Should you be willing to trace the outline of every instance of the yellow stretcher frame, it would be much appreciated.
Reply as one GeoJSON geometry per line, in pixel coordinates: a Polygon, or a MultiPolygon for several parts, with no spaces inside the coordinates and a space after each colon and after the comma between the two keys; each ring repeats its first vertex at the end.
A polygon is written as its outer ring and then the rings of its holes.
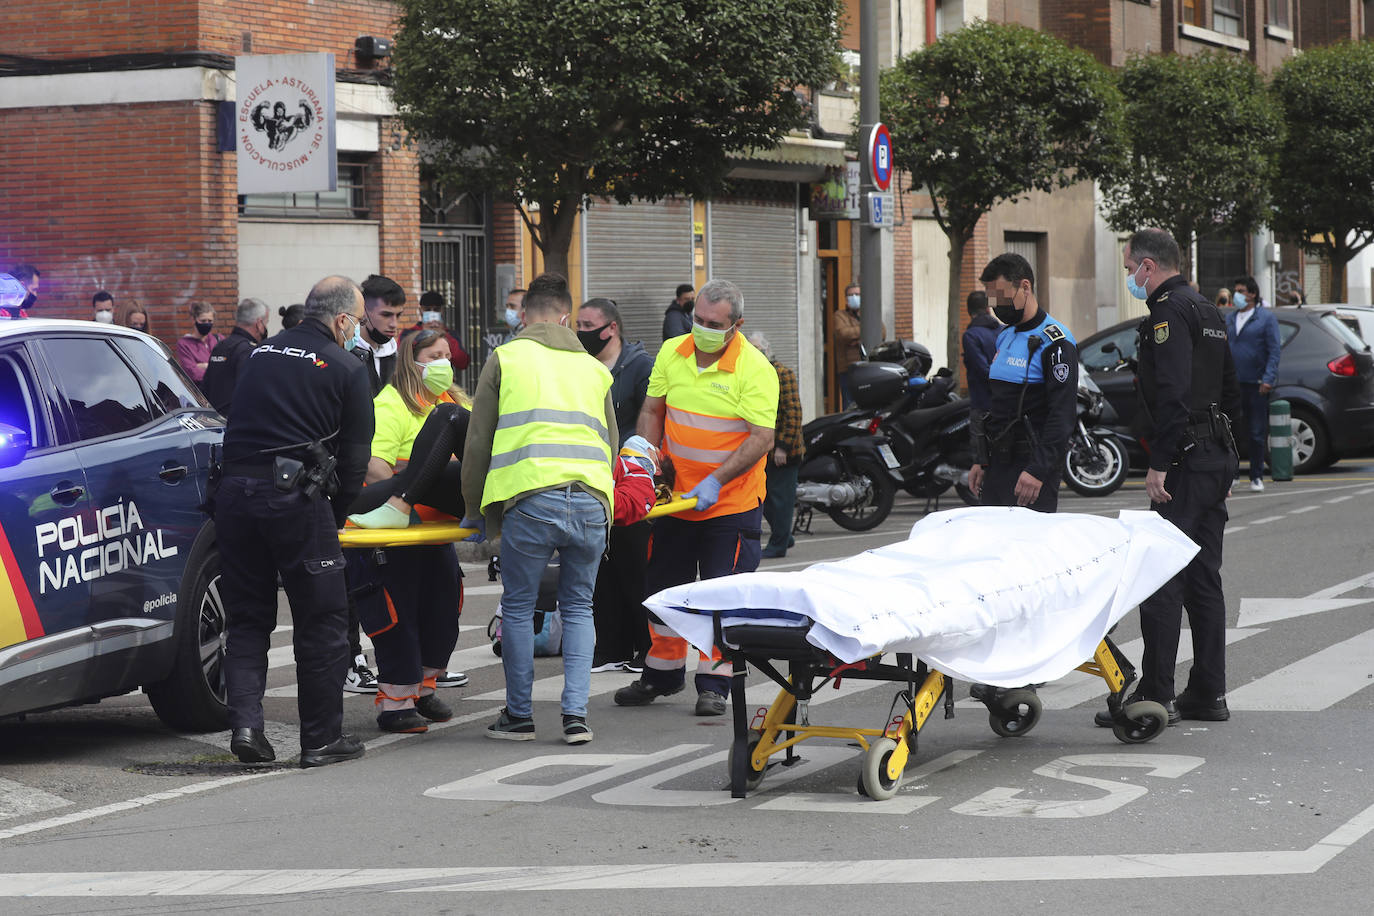
{"type": "MultiPolygon", "coordinates": [[[[732,797],[743,798],[760,785],[774,755],[786,752],[788,763],[795,761],[794,747],[808,739],[827,738],[856,742],[865,752],[857,787],[860,794],[882,801],[894,796],[900,787],[906,765],[917,749],[917,736],[943,696],[947,718],[954,716],[950,678],[909,655],[896,654],[897,665],[884,664],[880,655],[854,665],[842,665],[812,646],[810,660],[797,641],[797,628],[728,627],[722,635],[719,615],[715,617],[716,644],[735,666],[732,687],[735,735],[727,760],[732,797]],[[843,677],[908,683],[908,689],[898,693],[892,708],[901,703],[906,709],[881,728],[857,728],[810,724],[808,709],[797,710],[830,681],[843,677]],[[746,664],[751,664],[783,686],[757,725],[750,718],[744,691],[746,664]],[[742,632],[745,641],[768,630],[787,632],[794,645],[777,652],[791,663],[792,673],[784,678],[768,658],[770,647],[761,642],[729,641],[742,632]]],[[[1076,669],[1102,678],[1109,688],[1108,707],[1113,719],[1113,735],[1124,743],[1144,743],[1160,735],[1169,724],[1164,706],[1149,700],[1122,706],[1125,690],[1135,677],[1135,670],[1108,638],[1101,640],[1092,658],[1076,669]]],[[[1033,690],[1024,689],[990,690],[980,699],[988,710],[990,727],[1002,737],[1023,737],[1040,721],[1041,702],[1033,690]]]]}
{"type": "MultiPolygon", "coordinates": [[[[394,547],[436,545],[460,541],[476,533],[476,529],[463,527],[459,521],[445,521],[424,522],[402,529],[369,529],[348,527],[339,531],[339,540],[341,548],[394,547]]],[[[676,497],[668,501],[656,504],[647,514],[646,518],[655,518],[688,510],[696,506],[696,498],[684,499],[676,497]]]]}

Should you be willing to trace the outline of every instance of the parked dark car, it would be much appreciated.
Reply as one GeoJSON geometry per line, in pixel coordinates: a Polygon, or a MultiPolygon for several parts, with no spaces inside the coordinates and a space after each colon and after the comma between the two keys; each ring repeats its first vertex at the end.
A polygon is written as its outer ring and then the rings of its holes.
{"type": "MultiPolygon", "coordinates": [[[[1280,327],[1281,360],[1273,398],[1287,400],[1291,406],[1295,444],[1294,465],[1296,473],[1315,472],[1346,456],[1368,453],[1374,446],[1374,360],[1367,345],[1332,308],[1307,306],[1274,308],[1280,327]]],[[[1135,358],[1138,319],[1132,319],[1085,338],[1079,346],[1081,360],[1125,424],[1130,424],[1138,408],[1133,375],[1125,360],[1135,358]]],[[[1243,450],[1246,436],[1237,434],[1243,450]]]]}
{"type": "Polygon", "coordinates": [[[81,321],[33,320],[0,321],[0,717],[95,701],[143,687],[159,717],[177,729],[204,731],[228,727],[223,680],[224,617],[218,594],[219,563],[212,523],[203,511],[212,446],[222,441],[223,422],[158,340],[127,328],[81,321]]]}

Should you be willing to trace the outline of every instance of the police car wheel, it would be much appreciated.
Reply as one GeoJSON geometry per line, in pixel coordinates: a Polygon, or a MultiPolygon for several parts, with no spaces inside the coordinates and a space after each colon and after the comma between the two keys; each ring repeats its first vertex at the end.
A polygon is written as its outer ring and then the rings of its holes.
{"type": "Polygon", "coordinates": [[[147,686],[146,691],[156,713],[169,726],[177,730],[197,732],[222,730],[228,727],[223,670],[224,655],[225,615],[219,588],[221,573],[219,552],[211,539],[201,539],[192,550],[192,558],[185,571],[179,596],[176,641],[176,656],[171,672],[165,680],[147,686]]]}

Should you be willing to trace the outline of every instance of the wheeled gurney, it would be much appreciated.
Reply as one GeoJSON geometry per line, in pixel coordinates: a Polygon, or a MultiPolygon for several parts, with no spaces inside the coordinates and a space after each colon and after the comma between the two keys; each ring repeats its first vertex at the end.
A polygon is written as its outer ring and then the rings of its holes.
{"type": "Polygon", "coordinates": [[[1046,515],[1023,509],[979,507],[932,514],[917,523],[906,541],[796,572],[751,573],[676,586],[647,599],[649,610],[700,650],[717,646],[734,667],[732,686],[734,734],[729,763],[732,794],[740,798],[760,783],[774,754],[794,763],[796,745],[816,737],[854,741],[866,751],[859,789],[875,799],[894,795],[920,730],[942,699],[948,717],[953,715],[952,678],[974,682],[994,732],[1007,737],[1025,736],[1040,719],[1040,699],[1027,685],[1054,680],[1077,668],[1104,679],[1116,737],[1129,744],[1153,740],[1168,724],[1163,706],[1149,701],[1123,705],[1136,671],[1106,636],[1121,617],[1185,566],[1198,549],[1179,530],[1153,512],[1123,512],[1118,520],[1086,515],[1046,515]],[[810,703],[822,687],[846,678],[901,684],[882,727],[857,728],[812,724],[810,703]],[[752,714],[744,693],[745,672],[751,665],[781,687],[770,708],[752,714]]]}

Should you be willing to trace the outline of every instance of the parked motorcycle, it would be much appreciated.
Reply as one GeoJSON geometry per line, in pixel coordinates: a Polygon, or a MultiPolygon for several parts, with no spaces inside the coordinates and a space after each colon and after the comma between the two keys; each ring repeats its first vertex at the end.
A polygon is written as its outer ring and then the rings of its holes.
{"type": "Polygon", "coordinates": [[[1122,434],[1110,427],[1116,418],[1115,411],[1085,369],[1080,366],[1076,425],[1066,454],[1064,480],[1071,489],[1083,496],[1104,496],[1114,492],[1123,484],[1129,472],[1130,463],[1122,434]]]}
{"type": "Polygon", "coordinates": [[[841,527],[853,531],[865,531],[877,527],[888,517],[894,504],[897,482],[889,468],[896,463],[886,437],[875,433],[872,428],[875,412],[872,408],[860,408],[817,418],[803,427],[806,456],[800,468],[797,495],[797,530],[808,530],[812,511],[820,509],[841,527]]]}

